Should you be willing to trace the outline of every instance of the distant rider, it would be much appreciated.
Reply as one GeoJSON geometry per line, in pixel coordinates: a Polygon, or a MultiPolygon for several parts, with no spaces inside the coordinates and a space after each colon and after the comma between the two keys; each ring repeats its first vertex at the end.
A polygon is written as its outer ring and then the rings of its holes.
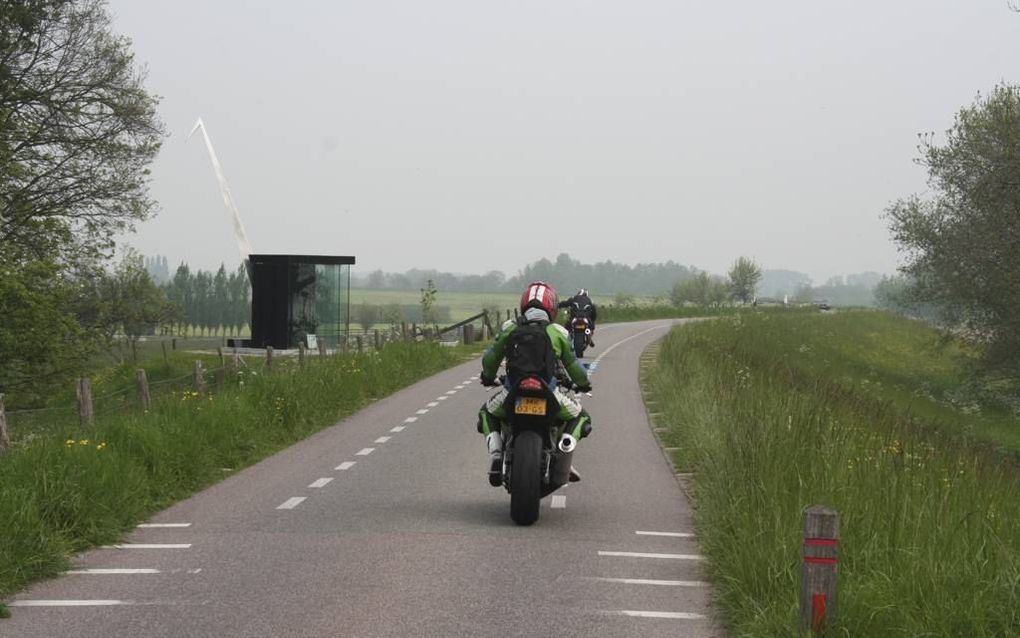
{"type": "MultiPolygon", "coordinates": [[[[561,364],[578,392],[591,392],[591,383],[584,368],[576,358],[566,329],[553,321],[558,310],[557,296],[553,287],[540,281],[529,284],[520,301],[521,314],[518,319],[507,321],[483,357],[482,385],[497,386],[496,376],[500,365],[507,355],[507,348],[515,331],[526,325],[544,326],[549,339],[546,348],[551,347],[556,360],[561,364]]],[[[507,385],[513,386],[519,379],[512,378],[512,371],[508,369],[506,384],[487,401],[479,412],[478,431],[485,436],[490,459],[489,478],[491,486],[502,485],[503,445],[503,427],[506,416],[504,404],[508,394],[507,385]]],[[[560,405],[559,420],[568,423],[565,431],[579,440],[591,432],[591,419],[574,394],[557,385],[554,378],[544,380],[552,386],[560,405]]],[[[572,480],[578,480],[577,474],[571,468],[572,480]]]]}
{"type": "Polygon", "coordinates": [[[569,314],[567,325],[568,329],[573,320],[579,317],[588,319],[591,333],[588,337],[588,342],[591,347],[595,346],[592,336],[594,334],[597,317],[597,309],[590,297],[586,288],[580,288],[574,296],[558,304],[558,308],[566,308],[569,314]]]}

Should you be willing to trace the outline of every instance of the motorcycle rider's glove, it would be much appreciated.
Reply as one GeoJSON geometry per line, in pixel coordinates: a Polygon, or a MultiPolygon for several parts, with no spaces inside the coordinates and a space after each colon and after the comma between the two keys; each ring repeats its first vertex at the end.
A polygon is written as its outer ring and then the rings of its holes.
{"type": "Polygon", "coordinates": [[[590,383],[588,384],[575,386],[575,392],[588,393],[592,392],[592,387],[590,383]]]}
{"type": "Polygon", "coordinates": [[[483,373],[480,378],[480,382],[482,386],[487,387],[493,387],[498,385],[497,381],[493,378],[486,377],[483,373]]]}

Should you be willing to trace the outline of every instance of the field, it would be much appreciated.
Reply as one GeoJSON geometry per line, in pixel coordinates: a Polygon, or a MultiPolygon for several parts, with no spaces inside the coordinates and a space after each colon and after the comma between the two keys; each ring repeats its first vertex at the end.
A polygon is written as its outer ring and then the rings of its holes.
{"type": "Polygon", "coordinates": [[[1001,398],[977,390],[968,369],[972,355],[963,344],[941,342],[938,334],[919,323],[875,312],[815,313],[748,313],[676,329],[663,340],[656,365],[645,373],[645,386],[656,402],[664,445],[679,447],[674,461],[693,476],[691,484],[699,536],[733,636],[795,635],[799,580],[801,515],[806,506],[822,503],[841,513],[839,615],[829,636],[1020,636],[1020,486],[1016,434],[1020,421],[1001,398]]]}

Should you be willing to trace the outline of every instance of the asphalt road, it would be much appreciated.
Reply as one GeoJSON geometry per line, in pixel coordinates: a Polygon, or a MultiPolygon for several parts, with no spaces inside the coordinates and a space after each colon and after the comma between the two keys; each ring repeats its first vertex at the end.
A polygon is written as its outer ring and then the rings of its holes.
{"type": "Polygon", "coordinates": [[[77,571],[30,588],[11,601],[14,618],[0,622],[0,636],[41,637],[456,636],[721,636],[713,615],[688,505],[649,426],[637,379],[640,352],[665,332],[671,322],[648,322],[600,327],[593,362],[594,396],[584,400],[594,418],[594,435],[580,442],[574,463],[584,478],[543,500],[540,520],[532,527],[517,527],[509,519],[509,495],[487,484],[484,441],[475,431],[475,414],[488,392],[477,383],[477,361],[429,378],[155,516],[150,525],[131,532],[121,547],[97,549],[79,557],[77,571]]]}

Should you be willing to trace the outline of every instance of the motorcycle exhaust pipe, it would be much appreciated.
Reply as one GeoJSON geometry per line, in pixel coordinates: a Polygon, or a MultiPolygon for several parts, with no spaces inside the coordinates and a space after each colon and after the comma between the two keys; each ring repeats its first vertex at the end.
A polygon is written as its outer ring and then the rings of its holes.
{"type": "Polygon", "coordinates": [[[571,434],[564,433],[559,440],[558,447],[559,451],[564,454],[569,454],[573,452],[577,445],[577,441],[571,434]]]}

